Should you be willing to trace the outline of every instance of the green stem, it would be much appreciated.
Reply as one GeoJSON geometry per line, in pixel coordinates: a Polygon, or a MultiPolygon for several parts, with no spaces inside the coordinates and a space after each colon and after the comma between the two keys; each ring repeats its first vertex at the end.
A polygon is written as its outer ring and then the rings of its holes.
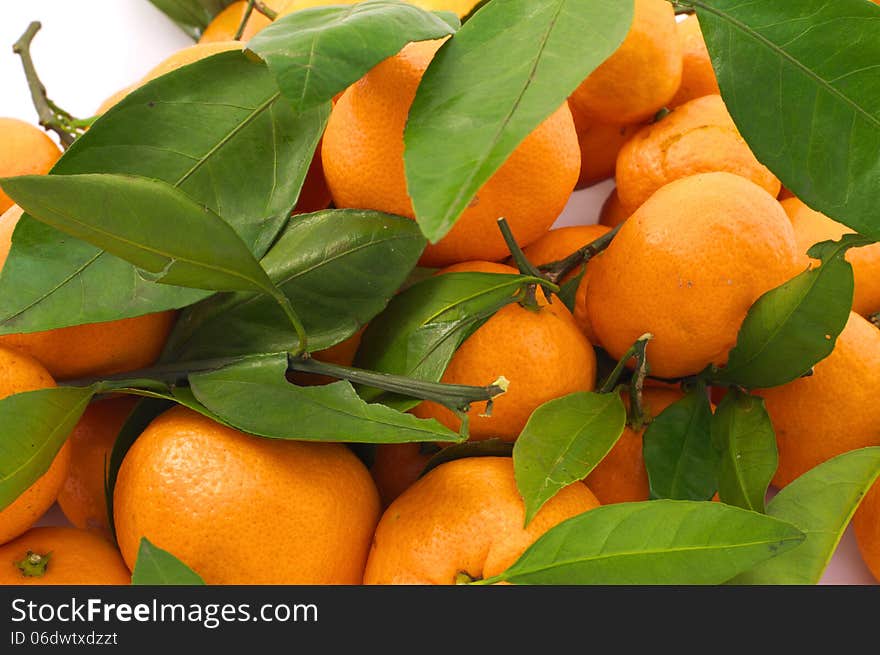
{"type": "Polygon", "coordinates": [[[248,0],[248,2],[244,12],[243,17],[233,37],[233,40],[240,40],[253,12],[255,5],[255,0],[248,0]]]}
{"type": "Polygon", "coordinates": [[[645,334],[634,344],[636,364],[635,370],[629,386],[630,400],[629,422],[632,428],[637,431],[644,427],[648,420],[644,411],[643,402],[643,386],[650,368],[646,356],[646,349],[649,341],[654,336],[650,334],[645,334]]]}
{"type": "Polygon", "coordinates": [[[880,328],[880,312],[878,312],[870,317],[869,319],[876,327],[880,328]]]}
{"type": "Polygon", "coordinates": [[[694,7],[684,3],[679,0],[670,0],[673,6],[675,15],[687,14],[691,14],[695,13],[694,7]]]}
{"type": "Polygon", "coordinates": [[[561,260],[540,266],[540,270],[544,271],[544,276],[552,282],[556,283],[578,267],[587,263],[595,256],[607,248],[623,225],[620,224],[602,236],[561,260]]]}
{"type": "Polygon", "coordinates": [[[33,104],[37,112],[40,126],[58,133],[60,142],[65,149],[84,133],[90,122],[77,119],[49,99],[46,90],[39,77],[30,52],[30,48],[33,40],[41,28],[41,23],[35,21],[30,24],[26,30],[13,46],[13,52],[20,57],[27,81],[33,104]]]}
{"type": "Polygon", "coordinates": [[[278,13],[272,9],[263,2],[257,0],[254,4],[257,11],[264,15],[271,20],[276,20],[278,16],[278,13]]]}
{"type": "MultiPolygon", "coordinates": [[[[518,244],[506,219],[502,217],[497,220],[502,235],[516,265],[521,274],[543,280],[546,276],[535,266],[530,262],[518,244]]],[[[523,307],[536,310],[539,306],[536,295],[536,285],[528,285],[525,296],[520,303],[523,307]]],[[[547,298],[551,298],[552,287],[541,284],[547,298]]]]}
{"type": "Polygon", "coordinates": [[[298,315],[295,311],[288,297],[279,289],[275,288],[271,293],[272,297],[278,302],[297,334],[298,340],[298,346],[292,353],[297,356],[308,353],[308,339],[306,331],[302,322],[298,315]]]}
{"type": "Polygon", "coordinates": [[[28,550],[24,559],[14,563],[24,577],[41,577],[45,574],[52,555],[51,552],[43,554],[36,553],[32,551],[28,550]]]}
{"type": "Polygon", "coordinates": [[[643,360],[647,342],[654,337],[649,333],[640,337],[628,350],[618,362],[608,377],[600,387],[598,393],[611,393],[617,385],[624,370],[628,362],[635,357],[639,357],[640,353],[643,360]]]}

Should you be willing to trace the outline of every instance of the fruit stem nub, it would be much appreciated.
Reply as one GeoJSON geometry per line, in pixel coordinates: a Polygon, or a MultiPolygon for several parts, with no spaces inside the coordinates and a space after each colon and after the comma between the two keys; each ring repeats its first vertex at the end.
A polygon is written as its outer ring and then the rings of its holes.
{"type": "Polygon", "coordinates": [[[50,552],[44,554],[40,554],[30,550],[28,550],[23,560],[15,563],[16,566],[21,572],[24,577],[42,577],[46,572],[52,553],[50,552]]]}

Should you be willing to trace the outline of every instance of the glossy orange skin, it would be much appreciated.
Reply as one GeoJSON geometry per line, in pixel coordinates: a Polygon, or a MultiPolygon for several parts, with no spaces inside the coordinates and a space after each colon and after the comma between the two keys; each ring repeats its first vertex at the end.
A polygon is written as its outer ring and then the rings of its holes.
{"type": "Polygon", "coordinates": [[[676,29],[674,11],[671,4],[663,0],[635,0],[635,11],[632,26],[621,46],[586,79],[571,95],[570,102],[582,112],[604,122],[623,125],[635,124],[649,120],[672,99],[680,85],[682,73],[682,52],[676,29]]]}
{"type": "Polygon", "coordinates": [[[114,515],[120,549],[129,568],[134,565],[140,539],[145,536],[154,544],[175,554],[210,584],[357,584],[362,577],[370,541],[380,510],[378,493],[367,470],[350,449],[338,444],[261,439],[224,426],[180,406],[159,415],[135,442],[120,468],[114,499],[114,515]]]}
{"type": "Polygon", "coordinates": [[[545,504],[524,530],[525,509],[516,487],[511,459],[504,457],[462,458],[440,465],[421,478],[394,501],[384,513],[375,532],[364,578],[364,584],[414,584],[451,585],[462,572],[473,579],[485,579],[503,572],[542,534],[562,521],[597,507],[599,503],[587,487],[579,482],[564,488],[545,504]]]}
{"type": "MultiPolygon", "coordinates": [[[[28,530],[53,504],[68,472],[70,464],[70,446],[66,443],[61,448],[46,472],[10,504],[0,510],[0,544],[10,541],[28,530]]],[[[56,382],[41,364],[29,356],[0,346],[0,399],[21,393],[54,387],[56,382]]],[[[0,426],[0,439],[4,436],[3,426],[0,426]]]]}
{"type": "MultiPolygon", "coordinates": [[[[650,499],[650,490],[649,481],[643,458],[643,438],[646,427],[636,430],[627,425],[618,441],[606,456],[586,478],[585,482],[603,505],[615,503],[645,501],[650,499]]],[[[685,396],[679,389],[647,387],[643,391],[643,406],[646,416],[654,418],[670,405],[685,396]]],[[[624,399],[628,407],[628,396],[624,399]]]]}
{"type": "Polygon", "coordinates": [[[584,112],[576,103],[569,103],[577,134],[581,155],[581,168],[577,185],[578,189],[587,187],[614,176],[617,156],[620,150],[629,138],[639,129],[642,125],[621,125],[603,122],[584,112]]]}
{"type": "MultiPolygon", "coordinates": [[[[846,259],[852,266],[855,282],[854,297],[852,310],[864,316],[868,317],[880,311],[880,242],[872,245],[850,249],[846,255],[846,259]]],[[[845,234],[853,233],[853,230],[810,208],[797,198],[791,198],[781,201],[782,205],[792,222],[799,250],[805,254],[812,245],[823,241],[832,240],[837,241],[845,234]]],[[[818,265],[819,261],[814,261],[814,265],[818,265]]]]}
{"type": "Polygon", "coordinates": [[[693,100],[679,107],[663,119],[640,130],[621,148],[616,165],[616,179],[620,201],[625,211],[633,212],[661,187],[677,179],[701,173],[723,171],[740,175],[759,185],[774,197],[778,195],[782,183],[757,160],[739,133],[720,96],[710,95],[693,100]]]}
{"type": "Polygon", "coordinates": [[[812,376],[800,378],[782,386],[755,392],[763,397],[776,433],[779,456],[779,465],[772,484],[783,487],[819,464],[845,452],[859,448],[880,445],[880,403],[875,402],[880,395],[880,330],[864,318],[853,312],[836,342],[833,352],[814,367],[812,376]]]}
{"type": "Polygon", "coordinates": [[[599,223],[608,227],[613,228],[622,223],[632,214],[624,209],[620,201],[616,186],[609,194],[603,204],[600,212],[599,223]]]}
{"type": "MultiPolygon", "coordinates": [[[[606,234],[611,230],[604,225],[584,225],[558,228],[552,230],[525,250],[524,253],[531,262],[538,266],[561,260],[606,234]]],[[[576,291],[573,315],[575,321],[593,345],[600,344],[590,322],[586,309],[586,297],[592,268],[588,263],[583,277],[576,291]]],[[[575,270],[561,281],[566,282],[579,272],[575,270]]]]}
{"type": "MultiPolygon", "coordinates": [[[[43,130],[29,123],[17,119],[0,117],[0,178],[27,175],[41,175],[47,173],[61,156],[61,149],[43,130]]],[[[0,214],[4,213],[14,204],[11,198],[0,189],[0,214]]]]}
{"type": "Polygon", "coordinates": [[[676,107],[693,99],[707,95],[720,94],[720,90],[707,47],[701,31],[697,16],[694,14],[677,23],[677,32],[681,43],[683,59],[682,78],[681,84],[673,99],[669,103],[671,107],[676,107]]]}
{"type": "MultiPolygon", "coordinates": [[[[0,346],[15,349],[36,359],[45,366],[55,380],[64,380],[90,376],[107,375],[144,368],[154,363],[161,353],[174,322],[177,313],[168,311],[115,321],[80,325],[38,332],[0,335],[0,346]]],[[[0,218],[0,271],[4,266],[10,247],[14,229],[21,216],[21,210],[16,206],[0,218]]]]}
{"type": "Polygon", "coordinates": [[[376,447],[374,461],[370,471],[379,492],[383,508],[387,507],[419,478],[431,456],[423,450],[421,443],[405,443],[403,444],[381,444],[376,447]]]}
{"type": "Polygon", "coordinates": [[[120,430],[137,403],[137,398],[128,396],[95,400],[91,403],[70,435],[71,461],[70,470],[58,496],[58,503],[68,521],[77,528],[97,530],[109,535],[109,521],[104,484],[106,468],[112,448],[120,430]]]}
{"type": "MultiPolygon", "coordinates": [[[[403,135],[408,113],[421,77],[442,42],[430,41],[409,44],[398,54],[383,61],[345,91],[333,108],[323,140],[322,155],[325,176],[336,207],[372,209],[414,218],[414,210],[406,187],[403,135]]],[[[504,164],[483,186],[450,232],[436,244],[429,244],[419,262],[425,266],[439,267],[470,260],[499,261],[510,254],[497,225],[497,218],[506,218],[520,246],[526,246],[544,234],[561,214],[576,184],[580,168],[580,153],[573,121],[567,104],[563,104],[520,144],[504,164]]]]}
{"type": "MultiPolygon", "coordinates": [[[[515,441],[534,409],[549,400],[578,391],[589,391],[595,387],[596,359],[592,345],[579,329],[571,314],[559,300],[549,304],[539,290],[537,311],[527,309],[516,303],[505,306],[471,335],[457,350],[440,381],[445,383],[482,386],[494,383],[503,375],[509,382],[508,391],[495,398],[491,416],[484,416],[485,403],[475,403],[468,414],[470,440],[481,440],[492,438],[515,441]]],[[[461,422],[454,413],[438,403],[424,401],[411,411],[421,418],[434,418],[451,429],[458,430],[461,422]]],[[[516,269],[503,265],[484,262],[470,262],[441,270],[438,274],[453,272],[480,272],[515,273],[516,269]]]]}
{"type": "Polygon", "coordinates": [[[862,501],[853,518],[853,529],[860,552],[864,561],[876,580],[880,583],[880,484],[875,483],[862,501]]]}
{"type": "Polygon", "coordinates": [[[720,172],[682,178],[661,188],[625,222],[606,251],[594,258],[586,308],[601,345],[615,358],[621,358],[637,339],[648,332],[655,335],[646,351],[652,375],[662,378],[676,378],[700,373],[709,363],[724,364],[750,306],[765,292],[786,281],[805,268],[803,258],[798,252],[792,226],[778,202],[761,188],[741,176],[720,172]]]}
{"type": "Polygon", "coordinates": [[[108,540],[94,532],[68,527],[40,527],[31,529],[13,541],[0,546],[0,585],[130,585],[131,575],[118,551],[108,540]],[[41,555],[51,554],[43,576],[26,577],[16,565],[27,557],[28,551],[41,555]]]}

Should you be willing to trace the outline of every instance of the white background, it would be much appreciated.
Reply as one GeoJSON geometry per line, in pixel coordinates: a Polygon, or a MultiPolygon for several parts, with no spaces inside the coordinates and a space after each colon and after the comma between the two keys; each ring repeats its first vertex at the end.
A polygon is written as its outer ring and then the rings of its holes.
{"type": "MultiPolygon", "coordinates": [[[[140,79],[144,74],[174,51],[193,42],[146,0],[0,0],[0,116],[19,118],[33,123],[37,121],[19,59],[12,52],[12,46],[32,20],[39,20],[43,26],[32,46],[33,58],[51,99],[77,117],[89,117],[108,96],[140,79]]],[[[848,529],[823,579],[826,584],[873,584],[874,580],[859,556],[852,534],[848,529]]],[[[614,184],[610,181],[576,193],[557,225],[594,223],[604,199],[614,184]]],[[[45,517],[44,523],[57,524],[66,522],[56,507],[45,517]]]]}

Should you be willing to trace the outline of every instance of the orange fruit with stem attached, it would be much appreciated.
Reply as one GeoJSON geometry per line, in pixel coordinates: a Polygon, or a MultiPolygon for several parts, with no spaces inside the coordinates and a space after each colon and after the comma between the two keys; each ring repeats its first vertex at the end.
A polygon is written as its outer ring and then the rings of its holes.
{"type": "Polygon", "coordinates": [[[591,261],[591,279],[587,292],[587,313],[601,345],[617,360],[644,334],[654,334],[646,352],[652,376],[674,378],[697,374],[710,364],[724,365],[749,308],[765,292],[785,282],[803,269],[804,260],[798,251],[792,226],[776,199],[746,178],[728,173],[718,172],[681,178],[661,188],[624,223],[608,248],[591,261]]]}
{"type": "Polygon", "coordinates": [[[602,206],[600,212],[599,223],[608,227],[613,228],[622,223],[629,217],[631,213],[624,209],[620,201],[616,186],[609,194],[602,206]]]}
{"type": "MultiPolygon", "coordinates": [[[[583,225],[581,226],[571,226],[553,229],[523,251],[533,265],[539,266],[561,260],[608,233],[610,229],[603,225],[583,225]]],[[[586,298],[591,272],[589,261],[575,293],[573,316],[577,324],[588,338],[591,344],[598,345],[598,339],[589,321],[589,317],[586,311],[586,298]]],[[[560,284],[564,284],[580,272],[579,267],[560,280],[560,284]]]]}
{"type": "MultiPolygon", "coordinates": [[[[403,135],[410,107],[423,74],[442,41],[410,43],[398,54],[385,60],[348,88],[333,108],[323,140],[322,155],[325,176],[336,206],[377,210],[413,218],[414,212],[405,177],[403,135]]],[[[437,243],[428,245],[421,260],[422,265],[438,267],[469,260],[498,261],[510,253],[496,224],[499,217],[506,218],[519,244],[524,247],[545,233],[562,212],[577,181],[580,165],[580,154],[573,122],[567,104],[563,104],[522,142],[504,164],[482,187],[451,231],[437,243]]]]}
{"type": "MultiPolygon", "coordinates": [[[[480,386],[491,385],[503,377],[509,382],[508,390],[495,398],[489,416],[483,403],[475,403],[468,412],[470,436],[473,441],[496,437],[510,442],[517,438],[533,410],[546,401],[579,391],[589,391],[594,388],[596,375],[596,356],[591,344],[578,327],[571,314],[558,299],[550,304],[539,290],[537,297],[538,309],[528,309],[517,303],[504,306],[463,342],[452,358],[441,379],[444,383],[480,386]]],[[[436,419],[451,429],[459,430],[460,420],[453,411],[437,403],[426,401],[411,410],[419,417],[436,419]]],[[[512,269],[488,270],[479,262],[467,268],[457,266],[456,271],[516,272],[512,269]]]]}
{"type": "Polygon", "coordinates": [[[626,142],[642,125],[619,125],[598,120],[583,111],[577,104],[569,102],[581,153],[581,165],[577,188],[587,187],[612,177],[615,172],[616,160],[620,150],[626,142]]]}
{"type": "MultiPolygon", "coordinates": [[[[869,316],[880,311],[880,242],[867,246],[850,249],[846,255],[846,259],[852,266],[855,282],[854,297],[852,310],[864,316],[869,316]]],[[[799,249],[802,253],[806,253],[812,245],[823,241],[832,240],[837,241],[844,235],[855,231],[810,208],[796,197],[782,200],[782,205],[792,222],[799,249]]]]}
{"type": "MultiPolygon", "coordinates": [[[[17,119],[0,117],[0,178],[27,175],[40,175],[48,173],[61,155],[61,149],[43,130],[31,124],[17,119]]],[[[0,188],[0,214],[4,213],[15,203],[0,188]]]]}
{"type": "MultiPolygon", "coordinates": [[[[231,4],[217,14],[204,30],[199,39],[199,43],[209,43],[234,40],[236,34],[244,19],[248,4],[246,0],[240,0],[231,4]]],[[[253,9],[239,40],[247,42],[261,30],[270,25],[272,21],[265,15],[256,9],[253,9]]],[[[282,0],[264,0],[267,7],[274,11],[282,10],[287,3],[282,0]]]]}
{"type": "Polygon", "coordinates": [[[757,391],[763,397],[776,434],[780,463],[772,484],[782,488],[804,473],[831,458],[857,448],[880,445],[880,403],[875,402],[880,394],[880,330],[867,320],[853,312],[836,342],[831,354],[814,366],[812,375],[800,378],[781,386],[757,391]]]}
{"type": "Polygon", "coordinates": [[[853,518],[853,529],[860,552],[864,561],[876,580],[880,583],[880,483],[875,483],[863,499],[853,518]]]}
{"type": "Polygon", "coordinates": [[[683,58],[682,77],[681,84],[673,99],[669,103],[669,107],[676,107],[693,99],[708,95],[720,94],[720,89],[706,44],[696,15],[692,15],[677,23],[677,32],[681,45],[683,58]]]}
{"type": "Polygon", "coordinates": [[[367,469],[351,450],[340,444],[261,439],[222,425],[179,405],[156,418],[132,445],[120,468],[114,495],[114,515],[119,547],[128,566],[133,567],[142,537],[180,558],[209,584],[355,584],[361,581],[371,537],[380,511],[378,493],[367,469]]]}
{"type": "Polygon", "coordinates": [[[617,159],[616,176],[619,198],[625,211],[633,212],[662,186],[677,179],[701,173],[724,171],[746,177],[776,198],[781,187],[780,181],[758,161],[738,131],[720,96],[710,95],[693,100],[680,106],[660,121],[643,128],[624,145],[617,159]]]}
{"type": "Polygon", "coordinates": [[[71,460],[69,472],[58,496],[58,503],[67,520],[77,528],[98,530],[109,533],[109,521],[105,490],[105,474],[111,452],[120,430],[137,403],[137,399],[128,396],[95,400],[89,405],[69,437],[71,460]]]}
{"type": "MultiPolygon", "coordinates": [[[[637,429],[627,425],[619,439],[605,457],[586,478],[585,482],[603,505],[615,503],[644,501],[650,499],[650,486],[642,452],[644,433],[647,425],[637,429]]],[[[685,396],[679,389],[655,387],[644,387],[642,401],[644,414],[649,420],[656,417],[669,406],[685,396]]],[[[628,409],[630,405],[628,392],[623,397],[628,409]]]]}
{"type": "Polygon", "coordinates": [[[570,102],[579,111],[603,122],[624,125],[639,123],[650,119],[671,100],[680,85],[682,72],[682,59],[681,46],[677,36],[674,11],[671,4],[663,0],[635,0],[635,11],[631,28],[619,48],[589,76],[571,95],[570,102]]]}
{"type": "Polygon", "coordinates": [[[512,459],[505,457],[481,457],[455,460],[438,466],[416,482],[393,502],[384,513],[375,532],[364,578],[364,584],[419,584],[450,585],[458,582],[486,579],[503,572],[535,541],[549,529],[567,519],[597,507],[599,503],[585,484],[578,482],[563,488],[540,509],[528,526],[524,528],[525,508],[516,486],[512,459]]]}
{"type": "MultiPolygon", "coordinates": [[[[67,475],[70,464],[70,451],[69,444],[65,443],[54,458],[47,471],[6,507],[0,508],[0,544],[10,541],[27,530],[52,506],[67,475]]],[[[16,394],[54,387],[55,383],[48,371],[37,361],[26,355],[0,346],[0,400],[16,394]]],[[[6,434],[4,426],[0,426],[0,437],[11,439],[12,435],[6,434]]]]}
{"type": "Polygon", "coordinates": [[[109,541],[94,532],[68,527],[40,527],[32,529],[10,542],[0,546],[0,585],[130,585],[131,575],[118,551],[109,541]]]}

